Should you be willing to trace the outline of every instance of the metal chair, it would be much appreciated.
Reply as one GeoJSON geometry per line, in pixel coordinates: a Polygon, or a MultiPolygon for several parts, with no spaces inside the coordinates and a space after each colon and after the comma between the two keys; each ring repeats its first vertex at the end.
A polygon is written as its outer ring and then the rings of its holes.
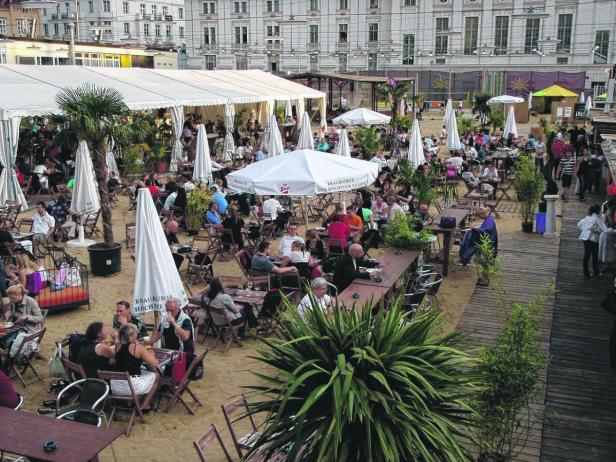
{"type": "Polygon", "coordinates": [[[88,423],[100,427],[105,418],[104,413],[104,405],[110,391],[108,384],[102,380],[90,378],[75,381],[63,389],[57,396],[55,414],[58,419],[78,421],[84,423],[88,423]],[[67,405],[61,406],[62,399],[65,394],[70,394],[74,389],[80,390],[75,398],[67,405]]]}

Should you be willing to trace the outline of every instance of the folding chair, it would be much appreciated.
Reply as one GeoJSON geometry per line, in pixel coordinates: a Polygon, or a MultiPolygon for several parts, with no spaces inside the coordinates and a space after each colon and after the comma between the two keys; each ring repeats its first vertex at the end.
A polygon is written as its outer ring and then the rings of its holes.
{"type": "Polygon", "coordinates": [[[195,284],[196,281],[206,285],[213,276],[213,269],[212,264],[219,250],[211,247],[211,242],[210,237],[194,236],[191,246],[193,251],[193,255],[189,260],[186,272],[186,284],[188,285],[195,284]],[[204,257],[200,263],[197,263],[195,259],[198,251],[204,253],[209,257],[209,261],[204,257]]]}
{"type": "Polygon", "coordinates": [[[250,267],[251,263],[251,257],[249,252],[244,249],[234,254],[234,258],[236,261],[248,283],[252,284],[254,286],[262,286],[267,285],[269,290],[270,277],[268,273],[257,272],[252,270],[250,267]]]}
{"type": "Polygon", "coordinates": [[[338,239],[329,239],[327,244],[328,252],[328,256],[344,256],[345,252],[345,244],[342,240],[338,239]]]}
{"type": "Polygon", "coordinates": [[[220,446],[223,451],[227,462],[234,462],[226,447],[216,426],[212,424],[206,433],[205,433],[197,440],[193,442],[193,444],[201,462],[208,462],[205,455],[205,450],[208,445],[215,439],[217,440],[220,446]]]}
{"type": "Polygon", "coordinates": [[[35,357],[36,349],[41,342],[46,331],[45,326],[41,329],[31,334],[24,336],[22,341],[18,348],[16,353],[12,360],[10,375],[11,378],[17,376],[25,389],[29,384],[25,380],[23,376],[28,369],[31,369],[39,382],[43,380],[34,367],[31,361],[35,357]]]}
{"type": "Polygon", "coordinates": [[[245,395],[242,394],[240,397],[229,403],[222,405],[221,408],[238,454],[240,459],[243,457],[242,450],[251,450],[262,433],[257,431],[256,423],[252,414],[249,414],[249,407],[245,395]],[[252,431],[238,439],[232,425],[231,415],[238,410],[245,411],[248,415],[250,423],[251,423],[252,431]]]}
{"type": "Polygon", "coordinates": [[[233,325],[227,315],[225,309],[215,308],[207,304],[204,308],[210,320],[213,329],[216,335],[216,338],[212,350],[216,349],[219,342],[225,343],[224,335],[227,331],[229,336],[226,342],[224,352],[227,352],[232,342],[236,343],[239,347],[243,346],[238,333],[243,326],[243,324],[233,325]]]}
{"type": "Polygon", "coordinates": [[[100,236],[100,231],[97,225],[99,218],[101,214],[101,209],[94,215],[88,215],[84,223],[84,233],[86,237],[90,238],[94,236],[100,236]]]}
{"type": "Polygon", "coordinates": [[[122,189],[122,185],[119,185],[110,189],[109,190],[109,197],[110,205],[113,206],[117,206],[118,202],[118,197],[117,199],[118,194],[122,189]]]}
{"type": "Polygon", "coordinates": [[[178,401],[184,406],[190,415],[194,415],[197,408],[202,406],[202,404],[195,394],[191,391],[189,387],[191,380],[191,376],[196,366],[203,361],[209,350],[205,349],[202,353],[194,357],[183,378],[178,386],[169,385],[173,388],[173,392],[168,403],[164,409],[164,412],[168,413],[172,406],[178,401]],[[190,405],[185,400],[183,396],[184,392],[189,394],[193,401],[190,405]]]}
{"type": "Polygon", "coordinates": [[[16,228],[17,226],[17,231],[20,232],[28,233],[32,231],[32,229],[34,221],[32,218],[21,218],[17,223],[16,228]]]}
{"type": "Polygon", "coordinates": [[[136,224],[135,223],[131,223],[129,224],[125,224],[125,244],[127,249],[134,249],[135,247],[136,228],[136,224]]]}
{"type": "Polygon", "coordinates": [[[62,357],[61,360],[62,363],[66,372],[67,376],[71,382],[75,382],[83,379],[87,379],[86,373],[82,365],[73,362],[66,358],[62,357]]]}

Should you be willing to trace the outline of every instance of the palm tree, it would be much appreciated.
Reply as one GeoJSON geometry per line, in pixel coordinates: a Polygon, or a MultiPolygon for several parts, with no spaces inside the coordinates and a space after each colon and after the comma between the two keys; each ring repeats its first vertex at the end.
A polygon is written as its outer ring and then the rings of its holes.
{"type": "Polygon", "coordinates": [[[456,346],[459,339],[458,333],[444,334],[438,317],[433,314],[418,316],[410,321],[399,300],[388,312],[382,309],[373,317],[370,303],[352,310],[336,306],[331,314],[324,314],[318,307],[308,311],[305,321],[287,301],[289,315],[285,315],[280,323],[279,338],[264,339],[267,347],[259,350],[260,356],[255,359],[266,366],[266,372],[255,373],[263,384],[247,387],[258,393],[263,400],[250,405],[249,414],[267,413],[263,431],[254,448],[264,449],[266,459],[277,451],[289,452],[288,461],[312,461],[363,462],[421,460],[425,462],[466,461],[471,459],[460,441],[467,436],[464,427],[470,422],[471,410],[468,403],[472,386],[469,373],[471,363],[468,356],[456,346]]]}
{"type": "Polygon", "coordinates": [[[89,84],[75,88],[66,88],[60,91],[56,97],[56,102],[62,114],[61,121],[65,131],[71,132],[71,136],[61,132],[58,136],[75,140],[86,140],[91,153],[100,197],[104,242],[110,246],[114,245],[114,240],[112,226],[112,215],[107,184],[106,143],[108,139],[113,139],[116,143],[123,144],[141,141],[148,133],[148,127],[138,121],[132,122],[130,118],[130,111],[124,102],[122,96],[117,90],[89,84]]]}
{"type": "Polygon", "coordinates": [[[397,83],[396,79],[391,79],[386,83],[382,84],[377,90],[379,95],[389,101],[391,108],[393,131],[396,133],[399,114],[400,103],[410,90],[409,84],[403,83],[397,83]]]}
{"type": "Polygon", "coordinates": [[[476,93],[472,110],[472,114],[479,114],[480,121],[482,125],[487,125],[489,122],[489,115],[491,111],[491,107],[487,103],[492,96],[486,93],[476,93]]]}

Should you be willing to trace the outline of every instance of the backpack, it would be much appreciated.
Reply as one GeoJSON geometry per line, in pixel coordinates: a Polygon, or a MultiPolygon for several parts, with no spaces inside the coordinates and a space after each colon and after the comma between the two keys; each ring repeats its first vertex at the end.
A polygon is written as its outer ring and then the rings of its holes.
{"type": "Polygon", "coordinates": [[[75,333],[69,334],[68,338],[69,356],[69,360],[73,362],[77,362],[77,359],[80,351],[84,344],[87,342],[84,334],[79,333],[75,333]]]}

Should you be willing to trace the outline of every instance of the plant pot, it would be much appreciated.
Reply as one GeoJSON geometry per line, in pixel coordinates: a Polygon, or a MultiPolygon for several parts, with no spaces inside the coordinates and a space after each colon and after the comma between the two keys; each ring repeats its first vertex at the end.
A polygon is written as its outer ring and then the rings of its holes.
{"type": "Polygon", "coordinates": [[[91,274],[95,276],[109,276],[117,273],[121,271],[121,244],[115,243],[110,246],[104,243],[96,243],[88,247],[91,274]]]}
{"type": "Polygon", "coordinates": [[[169,169],[169,163],[165,161],[158,161],[156,164],[156,171],[159,173],[164,173],[168,171],[169,169]]]}
{"type": "Polygon", "coordinates": [[[522,231],[526,233],[532,233],[533,231],[533,222],[523,222],[522,225],[522,231]]]}

